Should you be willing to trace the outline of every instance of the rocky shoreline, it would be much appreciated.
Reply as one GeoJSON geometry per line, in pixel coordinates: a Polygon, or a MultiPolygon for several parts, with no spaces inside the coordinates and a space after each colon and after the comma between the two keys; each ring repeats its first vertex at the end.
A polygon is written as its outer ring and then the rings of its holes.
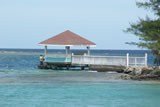
{"type": "Polygon", "coordinates": [[[157,81],[158,80],[159,82],[160,78],[160,71],[159,67],[155,66],[152,66],[148,67],[131,67],[127,68],[122,72],[125,74],[129,74],[127,75],[122,75],[119,77],[120,79],[129,80],[140,80],[138,81],[145,80],[156,80],[157,81]]]}

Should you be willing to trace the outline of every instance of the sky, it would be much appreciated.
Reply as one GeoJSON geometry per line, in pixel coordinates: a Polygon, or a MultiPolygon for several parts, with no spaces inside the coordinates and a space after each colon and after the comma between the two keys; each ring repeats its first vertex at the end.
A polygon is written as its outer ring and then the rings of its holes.
{"type": "MultiPolygon", "coordinates": [[[[0,48],[25,48],[38,49],[44,47],[38,44],[38,43],[49,38],[67,30],[69,30],[83,37],[96,43],[98,45],[93,49],[140,49],[135,46],[124,44],[127,42],[138,41],[138,38],[134,35],[122,32],[130,25],[128,24],[138,21],[138,18],[145,18],[149,12],[143,9],[136,6],[136,0],[0,0],[0,48]]],[[[61,47],[49,47],[52,48],[63,48],[61,47]]]]}

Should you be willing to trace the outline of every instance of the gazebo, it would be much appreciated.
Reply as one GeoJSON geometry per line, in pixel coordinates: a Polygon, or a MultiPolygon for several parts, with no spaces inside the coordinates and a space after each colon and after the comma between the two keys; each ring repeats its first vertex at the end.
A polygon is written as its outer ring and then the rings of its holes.
{"type": "Polygon", "coordinates": [[[43,65],[39,65],[38,67],[43,69],[44,68],[51,68],[56,67],[54,68],[61,67],[67,67],[68,70],[71,67],[81,67],[81,69],[84,69],[85,67],[89,67],[89,69],[94,70],[99,69],[97,70],[102,70],[106,69],[110,70],[117,69],[122,70],[122,67],[137,66],[147,66],[147,55],[146,53],[144,57],[129,57],[129,55],[127,52],[126,56],[94,56],[90,55],[90,47],[95,47],[96,45],[96,44],[74,33],[68,30],[66,31],[61,33],[57,35],[39,43],[39,44],[44,45],[45,49],[45,64],[43,65]],[[66,54],[63,55],[65,56],[59,57],[59,54],[58,57],[49,56],[49,55],[47,52],[47,47],[50,46],[64,46],[66,50],[66,54]],[[86,47],[88,51],[87,50],[86,54],[77,55],[73,54],[72,55],[68,52],[70,52],[70,47],[72,47],[73,46],[81,46],[86,47]],[[112,68],[114,69],[111,69],[112,68]]]}
{"type": "MultiPolygon", "coordinates": [[[[68,60],[67,57],[68,56],[70,51],[70,47],[77,46],[81,46],[86,47],[88,51],[87,50],[87,55],[90,55],[90,47],[95,47],[96,45],[96,44],[76,34],[68,30],[66,31],[61,33],[46,40],[39,43],[40,45],[44,45],[45,49],[45,58],[48,58],[46,57],[47,55],[47,47],[50,46],[64,46],[66,50],[66,58],[62,61],[60,62],[71,62],[71,60],[68,60]]],[[[50,62],[55,63],[55,62],[50,60],[50,62]]],[[[45,61],[47,61],[46,59],[45,61]]]]}

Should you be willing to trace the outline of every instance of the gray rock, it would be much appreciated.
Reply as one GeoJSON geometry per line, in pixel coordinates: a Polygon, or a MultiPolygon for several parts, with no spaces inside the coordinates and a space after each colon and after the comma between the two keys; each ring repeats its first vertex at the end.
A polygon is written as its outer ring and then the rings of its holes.
{"type": "Polygon", "coordinates": [[[133,75],[141,75],[142,73],[142,67],[131,67],[130,69],[129,67],[128,73],[130,70],[130,73],[128,74],[133,75]]]}
{"type": "Polygon", "coordinates": [[[136,68],[134,72],[135,72],[135,75],[141,75],[142,73],[142,69],[140,68],[136,68]]]}
{"type": "Polygon", "coordinates": [[[132,67],[128,67],[130,68],[126,68],[124,71],[124,73],[128,74],[134,71],[134,68],[132,67]]]}
{"type": "Polygon", "coordinates": [[[152,69],[144,68],[142,69],[142,73],[140,74],[145,75],[146,75],[150,74],[153,70],[152,69]]]}
{"type": "Polygon", "coordinates": [[[131,76],[129,75],[122,75],[121,74],[120,79],[126,80],[130,80],[131,78],[131,76]]]}
{"type": "Polygon", "coordinates": [[[153,75],[160,76],[160,70],[156,70],[154,71],[153,71],[149,74],[153,75]]]}

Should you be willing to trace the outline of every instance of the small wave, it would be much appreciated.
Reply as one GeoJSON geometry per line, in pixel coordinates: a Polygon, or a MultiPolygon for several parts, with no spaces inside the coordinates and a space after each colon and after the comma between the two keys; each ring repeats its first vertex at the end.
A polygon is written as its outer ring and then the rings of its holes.
{"type": "Polygon", "coordinates": [[[87,71],[90,72],[99,72],[97,71],[87,71]]]}
{"type": "Polygon", "coordinates": [[[117,73],[118,72],[110,71],[106,73],[113,74],[117,73]]]}

